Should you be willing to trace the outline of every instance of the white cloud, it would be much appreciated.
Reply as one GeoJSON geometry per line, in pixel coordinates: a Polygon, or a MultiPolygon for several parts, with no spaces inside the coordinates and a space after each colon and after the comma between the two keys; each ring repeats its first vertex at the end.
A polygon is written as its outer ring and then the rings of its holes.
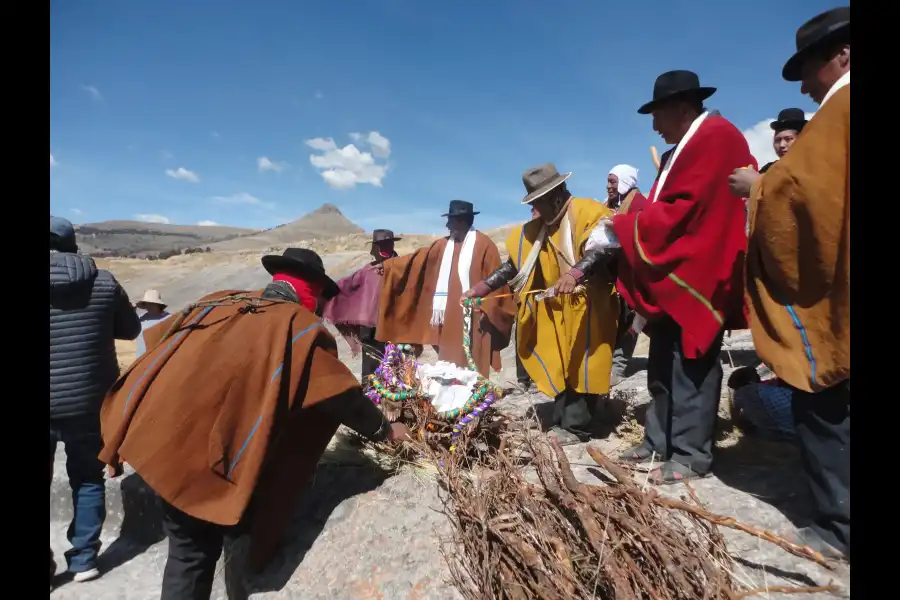
{"type": "Polygon", "coordinates": [[[70,212],[74,214],[79,216],[83,214],[83,211],[80,209],[76,208],[72,208],[70,212]]]}
{"type": "Polygon", "coordinates": [[[174,169],[166,169],[165,174],[170,177],[179,180],[196,183],[200,181],[199,177],[196,173],[181,167],[174,169]]]}
{"type": "Polygon", "coordinates": [[[81,89],[89,94],[94,101],[102,101],[103,97],[99,90],[95,86],[89,85],[81,85],[81,89]]]}
{"type": "Polygon", "coordinates": [[[315,93],[315,98],[318,100],[320,100],[324,98],[324,94],[320,91],[317,90],[315,93]]]}
{"type": "Polygon", "coordinates": [[[362,147],[368,146],[372,152],[362,151],[353,143],[339,148],[332,138],[315,138],[305,141],[306,145],[322,154],[310,154],[310,163],[318,169],[325,182],[334,189],[350,189],[359,184],[369,184],[380,188],[387,171],[387,162],[379,162],[376,158],[387,159],[391,151],[389,140],[376,131],[367,134],[353,133],[349,136],[362,147]]]}
{"type": "Polygon", "coordinates": [[[217,222],[209,220],[202,220],[198,222],[197,223],[198,226],[217,226],[218,224],[217,222]]]}
{"type": "MultiPolygon", "coordinates": [[[[770,118],[758,123],[752,127],[747,129],[742,132],[747,140],[751,153],[757,161],[760,168],[766,164],[777,159],[773,146],[773,140],[774,132],[769,125],[776,119],[770,118]]],[[[805,113],[807,120],[811,119],[815,113],[805,113]]]]}
{"type": "Polygon", "coordinates": [[[374,156],[381,158],[385,158],[389,157],[391,152],[390,141],[379,133],[374,131],[366,134],[356,132],[348,134],[353,141],[370,147],[374,156]]]}
{"type": "Polygon", "coordinates": [[[138,220],[149,223],[164,224],[169,224],[170,220],[166,217],[161,215],[153,214],[137,214],[133,216],[138,220]]]}
{"type": "Polygon", "coordinates": [[[289,166],[286,162],[274,161],[264,156],[257,159],[259,173],[269,171],[280,172],[289,166]]]}
{"type": "Polygon", "coordinates": [[[215,139],[219,139],[222,137],[220,133],[216,131],[213,131],[209,134],[215,139]]]}
{"type": "Polygon", "coordinates": [[[51,152],[50,155],[50,168],[57,166],[58,163],[55,160],[51,152]]]}
{"type": "Polygon", "coordinates": [[[216,196],[212,199],[220,203],[233,204],[241,204],[271,208],[275,207],[274,203],[263,201],[256,197],[246,192],[242,192],[229,196],[216,196]]]}
{"type": "Polygon", "coordinates": [[[170,152],[166,150],[162,150],[160,154],[163,161],[167,161],[175,157],[174,156],[171,152],[170,152]]]}

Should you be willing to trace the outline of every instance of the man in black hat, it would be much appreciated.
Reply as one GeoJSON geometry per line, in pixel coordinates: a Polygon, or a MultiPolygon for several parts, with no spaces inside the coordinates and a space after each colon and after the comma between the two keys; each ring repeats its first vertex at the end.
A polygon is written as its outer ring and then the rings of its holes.
{"type": "MultiPolygon", "coordinates": [[[[472,203],[462,200],[451,200],[448,212],[444,214],[449,235],[407,256],[387,260],[384,264],[384,279],[379,302],[377,337],[379,341],[434,346],[440,360],[451,362],[465,368],[468,364],[463,345],[463,315],[460,299],[472,283],[479,281],[501,264],[498,248],[490,238],[474,228],[474,217],[478,214],[472,203]]],[[[516,306],[510,296],[503,296],[483,304],[471,332],[472,357],[479,373],[488,378],[491,369],[499,371],[501,367],[500,351],[509,344],[516,306]]]]}
{"type": "Polygon", "coordinates": [[[516,294],[520,303],[517,319],[517,354],[540,391],[555,401],[549,432],[564,445],[588,440],[593,434],[599,399],[609,392],[613,350],[617,333],[618,300],[612,293],[614,279],[607,267],[615,255],[605,250],[591,251],[586,248],[588,236],[602,218],[612,215],[612,210],[593,199],[573,197],[565,183],[572,173],[561,174],[551,162],[527,170],[522,176],[526,194],[521,203],[532,206],[537,218],[510,232],[506,242],[509,260],[466,292],[466,297],[485,297],[508,284],[516,294]],[[535,293],[550,290],[543,300],[535,293]],[[585,293],[572,294],[579,289],[585,293]]]}
{"type": "Polygon", "coordinates": [[[850,557],[850,42],[850,7],[842,7],[820,14],[799,28],[796,38],[797,52],[784,64],[783,77],[788,81],[802,81],[800,90],[821,105],[787,155],[773,165],[764,177],[738,170],[729,178],[735,194],[749,199],[751,229],[747,254],[747,295],[750,305],[750,324],[757,353],[781,380],[793,388],[792,406],[794,426],[813,503],[813,524],[796,532],[795,540],[828,555],[850,557]]]}
{"type": "MultiPolygon", "coordinates": [[[[770,126],[774,132],[773,143],[774,150],[778,158],[783,158],[795,141],[803,129],[807,122],[804,112],[798,108],[788,108],[779,112],[778,117],[770,126]]],[[[762,167],[758,173],[762,174],[778,161],[771,161],[762,167]]]]}
{"type": "Polygon", "coordinates": [[[647,319],[645,330],[650,337],[648,387],[653,397],[646,417],[644,442],[624,454],[622,459],[636,463],[659,462],[663,463],[649,476],[654,483],[673,483],[709,473],[712,462],[713,436],[723,376],[719,354],[725,329],[744,328],[742,279],[746,216],[744,204],[731,197],[726,177],[737,167],[756,166],[744,136],[731,122],[704,109],[704,101],[717,90],[701,86],[696,73],[681,70],[666,72],[655,80],[653,99],[637,111],[653,116],[653,127],[668,144],[675,144],[648,196],[648,203],[642,212],[614,215],[611,227],[621,247],[617,290],[637,313],[647,319]]]}
{"type": "Polygon", "coordinates": [[[327,276],[321,258],[310,249],[287,248],[282,255],[264,255],[262,264],[273,280],[262,292],[223,291],[208,295],[182,312],[145,331],[148,350],[110,390],[101,412],[103,443],[100,459],[118,474],[126,461],[161,499],[164,531],[170,542],[162,584],[161,600],[205,600],[210,598],[218,557],[226,549],[226,589],[230,598],[246,598],[242,572],[245,566],[258,571],[274,556],[292,515],[296,497],[308,481],[334,433],[341,423],[371,440],[396,440],[409,436],[405,425],[388,423],[377,406],[364,396],[356,378],[338,358],[335,341],[315,314],[320,304],[338,294],[338,285],[327,276]],[[245,534],[250,546],[246,553],[233,551],[233,540],[245,534]]]}
{"type": "Polygon", "coordinates": [[[376,327],[378,312],[378,301],[381,284],[381,266],[386,260],[398,256],[394,249],[394,243],[401,240],[389,229],[376,229],[373,233],[370,253],[373,261],[352,274],[337,281],[340,292],[325,304],[323,315],[324,319],[334,324],[350,346],[354,357],[362,350],[361,380],[365,384],[377,368],[384,353],[385,343],[377,340],[376,327]]]}

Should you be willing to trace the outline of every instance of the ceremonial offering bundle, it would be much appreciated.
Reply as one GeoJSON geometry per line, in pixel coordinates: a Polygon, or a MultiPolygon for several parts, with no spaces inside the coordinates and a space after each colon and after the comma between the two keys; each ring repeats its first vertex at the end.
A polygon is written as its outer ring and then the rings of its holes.
{"type": "Polygon", "coordinates": [[[410,344],[387,344],[383,358],[374,375],[370,375],[366,392],[367,396],[380,407],[390,421],[401,421],[417,430],[421,439],[447,441],[452,452],[460,435],[478,422],[496,401],[502,397],[502,390],[477,372],[471,353],[471,337],[473,304],[480,304],[480,299],[466,301],[463,308],[463,345],[468,365],[465,369],[442,360],[433,365],[417,362],[410,344]]]}

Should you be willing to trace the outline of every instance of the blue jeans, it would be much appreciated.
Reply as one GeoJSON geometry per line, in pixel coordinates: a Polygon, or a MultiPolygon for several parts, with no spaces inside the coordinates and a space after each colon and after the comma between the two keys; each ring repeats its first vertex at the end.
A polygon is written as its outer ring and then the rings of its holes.
{"type": "Polygon", "coordinates": [[[73,499],[73,518],[68,529],[67,536],[72,548],[65,552],[68,570],[73,573],[83,572],[95,568],[101,544],[100,538],[102,527],[106,517],[104,467],[98,456],[102,448],[98,416],[93,418],[74,418],[50,422],[49,443],[49,455],[52,469],[57,443],[64,443],[66,458],[66,468],[73,499]]]}

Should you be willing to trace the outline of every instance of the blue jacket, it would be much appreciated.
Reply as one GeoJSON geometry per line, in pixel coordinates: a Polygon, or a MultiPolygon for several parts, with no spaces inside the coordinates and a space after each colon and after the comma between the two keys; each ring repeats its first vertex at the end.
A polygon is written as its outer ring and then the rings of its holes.
{"type": "Polygon", "coordinates": [[[114,339],[134,340],[141,332],[139,319],[126,293],[110,272],[98,269],[92,258],[76,254],[51,251],[49,279],[50,289],[50,343],[49,354],[50,392],[49,407],[51,420],[98,415],[101,403],[108,389],[118,378],[119,372],[114,339]]]}

